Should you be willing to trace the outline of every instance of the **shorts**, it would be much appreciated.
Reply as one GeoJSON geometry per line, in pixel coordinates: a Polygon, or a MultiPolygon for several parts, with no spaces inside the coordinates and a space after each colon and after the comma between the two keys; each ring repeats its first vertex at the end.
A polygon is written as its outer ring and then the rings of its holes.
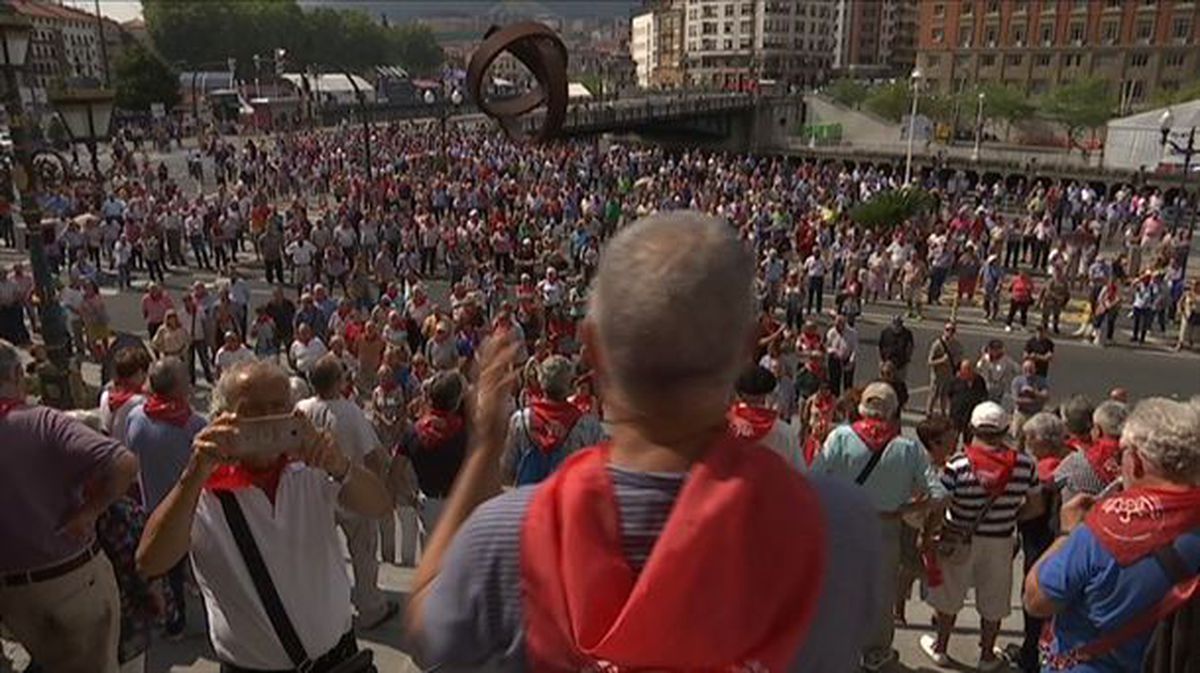
{"type": "Polygon", "coordinates": [[[1001,621],[1011,613],[1014,553],[1015,543],[1012,535],[1001,538],[976,536],[972,539],[969,557],[966,562],[957,565],[941,563],[942,582],[939,586],[931,588],[927,598],[928,604],[940,613],[953,615],[961,611],[969,589],[974,589],[976,609],[981,619],[989,621],[1001,621]]]}

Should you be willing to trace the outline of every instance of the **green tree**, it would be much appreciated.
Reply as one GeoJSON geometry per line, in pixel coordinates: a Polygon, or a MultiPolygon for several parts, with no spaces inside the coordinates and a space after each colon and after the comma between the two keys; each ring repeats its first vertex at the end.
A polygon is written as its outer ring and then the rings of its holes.
{"type": "Polygon", "coordinates": [[[884,190],[868,200],[853,207],[848,214],[855,223],[878,232],[893,229],[908,220],[929,211],[935,204],[935,199],[930,193],[922,189],[884,190]]]}
{"type": "Polygon", "coordinates": [[[148,111],[152,103],[163,103],[168,110],[174,107],[180,100],[178,75],[168,66],[141,44],[135,42],[124,50],[115,64],[113,77],[116,93],[116,106],[121,109],[133,111],[148,111]]]}
{"type": "Polygon", "coordinates": [[[834,81],[827,86],[825,92],[833,100],[841,105],[856,109],[872,94],[871,89],[861,81],[843,78],[834,81]]]}
{"type": "Polygon", "coordinates": [[[1040,100],[1038,106],[1044,118],[1061,125],[1067,133],[1068,150],[1077,145],[1077,138],[1081,132],[1095,128],[1105,123],[1115,115],[1116,103],[1106,81],[1099,79],[1085,79],[1065,84],[1051,91],[1040,100]]]}
{"type": "Polygon", "coordinates": [[[896,122],[909,113],[911,105],[911,93],[907,83],[898,81],[878,87],[872,91],[863,103],[864,107],[873,113],[885,119],[896,122]]]}
{"type": "Polygon", "coordinates": [[[988,84],[973,93],[970,100],[976,104],[980,93],[984,94],[983,115],[984,119],[994,123],[999,122],[1005,125],[1005,141],[1009,139],[1012,126],[1017,121],[1031,117],[1036,109],[1028,97],[1023,93],[1013,88],[1000,84],[988,84]]]}
{"type": "Polygon", "coordinates": [[[1152,98],[1152,107],[1164,107],[1199,99],[1200,99],[1200,79],[1187,84],[1175,90],[1164,90],[1160,89],[1152,98]]]}

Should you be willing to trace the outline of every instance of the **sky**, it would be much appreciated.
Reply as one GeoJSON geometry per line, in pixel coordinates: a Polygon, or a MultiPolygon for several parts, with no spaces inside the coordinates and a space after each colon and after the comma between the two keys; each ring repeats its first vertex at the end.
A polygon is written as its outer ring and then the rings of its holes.
{"type": "MultiPolygon", "coordinates": [[[[140,0],[100,0],[100,10],[107,17],[119,22],[123,22],[136,18],[142,18],[142,9],[140,0]]],[[[64,0],[64,4],[70,5],[90,13],[95,13],[95,0],[64,0]]]]}

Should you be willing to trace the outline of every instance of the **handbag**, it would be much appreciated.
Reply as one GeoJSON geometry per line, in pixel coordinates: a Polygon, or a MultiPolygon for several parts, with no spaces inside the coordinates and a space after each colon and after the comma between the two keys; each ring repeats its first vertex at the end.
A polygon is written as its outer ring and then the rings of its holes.
{"type": "Polygon", "coordinates": [[[960,531],[952,528],[944,527],[939,534],[936,543],[937,556],[940,563],[944,565],[962,565],[966,563],[970,556],[971,541],[978,528],[996,501],[998,496],[990,496],[976,517],[965,531],[960,531]]]}
{"type": "Polygon", "coordinates": [[[336,663],[324,660],[328,655],[321,656],[314,660],[309,657],[286,612],[236,497],[230,491],[220,491],[215,493],[220,502],[233,537],[249,573],[259,598],[279,641],[298,673],[307,673],[318,670],[322,673],[378,673],[373,661],[373,652],[369,650],[360,650],[343,660],[336,663]]]}

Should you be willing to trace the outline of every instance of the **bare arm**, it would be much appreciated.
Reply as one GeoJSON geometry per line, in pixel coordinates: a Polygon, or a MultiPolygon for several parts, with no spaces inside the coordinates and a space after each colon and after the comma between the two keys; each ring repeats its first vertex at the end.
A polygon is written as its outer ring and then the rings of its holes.
{"type": "Polygon", "coordinates": [[[471,435],[469,454],[453,485],[448,501],[417,569],[407,610],[409,629],[420,630],[424,599],[441,570],[445,555],[455,535],[476,507],[501,491],[499,458],[505,444],[506,432],[505,400],[509,397],[516,374],[512,367],[519,346],[512,338],[494,337],[480,349],[480,375],[477,387],[474,415],[476,432],[471,435]]]}
{"type": "Polygon", "coordinates": [[[129,491],[129,487],[137,477],[139,469],[138,459],[128,450],[120,449],[100,472],[100,476],[88,483],[84,489],[84,500],[65,523],[62,530],[80,539],[88,539],[94,534],[96,520],[112,503],[129,491]]]}

